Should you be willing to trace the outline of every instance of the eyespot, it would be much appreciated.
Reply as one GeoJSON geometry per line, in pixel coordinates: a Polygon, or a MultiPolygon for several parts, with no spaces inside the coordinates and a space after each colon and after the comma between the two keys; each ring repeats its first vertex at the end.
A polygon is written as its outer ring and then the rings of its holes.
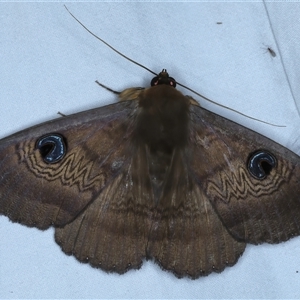
{"type": "Polygon", "coordinates": [[[264,150],[259,150],[249,155],[247,167],[250,174],[257,179],[263,179],[267,177],[270,173],[275,166],[276,168],[277,161],[275,156],[268,151],[264,150]]]}
{"type": "Polygon", "coordinates": [[[39,149],[39,150],[44,162],[49,164],[53,164],[58,162],[65,156],[67,149],[65,140],[63,136],[59,134],[54,133],[52,133],[43,136],[37,140],[36,144],[36,148],[39,149]]]}

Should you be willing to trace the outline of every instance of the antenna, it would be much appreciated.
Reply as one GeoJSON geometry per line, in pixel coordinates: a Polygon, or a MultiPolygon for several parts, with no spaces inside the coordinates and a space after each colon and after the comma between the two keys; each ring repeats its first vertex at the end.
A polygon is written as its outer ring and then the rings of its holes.
{"type": "MultiPolygon", "coordinates": [[[[64,6],[68,12],[84,29],[101,42],[107,46],[115,52],[124,58],[133,63],[153,74],[158,76],[158,74],[141,64],[126,56],[122,53],[117,50],[105,41],[92,32],[70,12],[68,8],[67,8],[65,4],[64,6]]],[[[221,107],[231,111],[248,118],[262,123],[278,127],[287,127],[285,126],[272,124],[255,118],[242,113],[236,110],[226,106],[218,103],[204,96],[190,88],[176,81],[176,84],[186,89],[207,101],[221,107]]],[[[107,87],[106,86],[101,84],[97,81],[96,81],[99,85],[115,93],[119,93],[107,87]]]]}

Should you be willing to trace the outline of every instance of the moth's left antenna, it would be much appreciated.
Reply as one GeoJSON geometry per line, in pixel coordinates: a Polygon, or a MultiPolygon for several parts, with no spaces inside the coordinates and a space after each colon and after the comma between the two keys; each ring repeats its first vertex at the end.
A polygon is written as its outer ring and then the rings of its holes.
{"type": "Polygon", "coordinates": [[[103,43],[118,54],[131,62],[145,69],[151,73],[155,75],[157,75],[158,74],[148,68],[130,58],[126,56],[117,50],[109,44],[102,39],[96,35],[91,31],[82,23],[72,14],[66,6],[65,4],[64,6],[71,16],[87,31],[97,39],[103,43]]]}

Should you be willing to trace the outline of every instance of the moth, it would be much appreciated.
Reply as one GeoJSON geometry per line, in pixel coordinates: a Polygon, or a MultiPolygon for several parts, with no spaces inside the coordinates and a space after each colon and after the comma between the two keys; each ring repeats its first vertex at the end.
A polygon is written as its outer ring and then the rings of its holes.
{"type": "Polygon", "coordinates": [[[118,103],[70,115],[29,128],[0,140],[0,214],[7,216],[11,221],[44,230],[52,226],[55,230],[55,240],[66,254],[73,255],[80,261],[109,272],[124,273],[130,269],[140,269],[144,259],[152,259],[165,270],[169,270],[178,277],[187,276],[194,279],[215,272],[221,272],[225,267],[234,265],[245,250],[246,244],[280,243],[300,234],[300,157],[284,147],[257,133],[204,109],[192,98],[176,90],[176,81],[164,70],[153,78],[149,88],[129,88],[120,93],[118,103]]]}

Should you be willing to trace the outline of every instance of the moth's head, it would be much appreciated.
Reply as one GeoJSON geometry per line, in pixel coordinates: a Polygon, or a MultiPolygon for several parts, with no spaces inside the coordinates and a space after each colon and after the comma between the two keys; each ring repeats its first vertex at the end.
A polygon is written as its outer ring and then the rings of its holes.
{"type": "Polygon", "coordinates": [[[164,84],[171,86],[175,88],[176,86],[176,80],[168,75],[166,68],[165,70],[164,68],[160,73],[151,80],[151,86],[154,86],[164,84]]]}

